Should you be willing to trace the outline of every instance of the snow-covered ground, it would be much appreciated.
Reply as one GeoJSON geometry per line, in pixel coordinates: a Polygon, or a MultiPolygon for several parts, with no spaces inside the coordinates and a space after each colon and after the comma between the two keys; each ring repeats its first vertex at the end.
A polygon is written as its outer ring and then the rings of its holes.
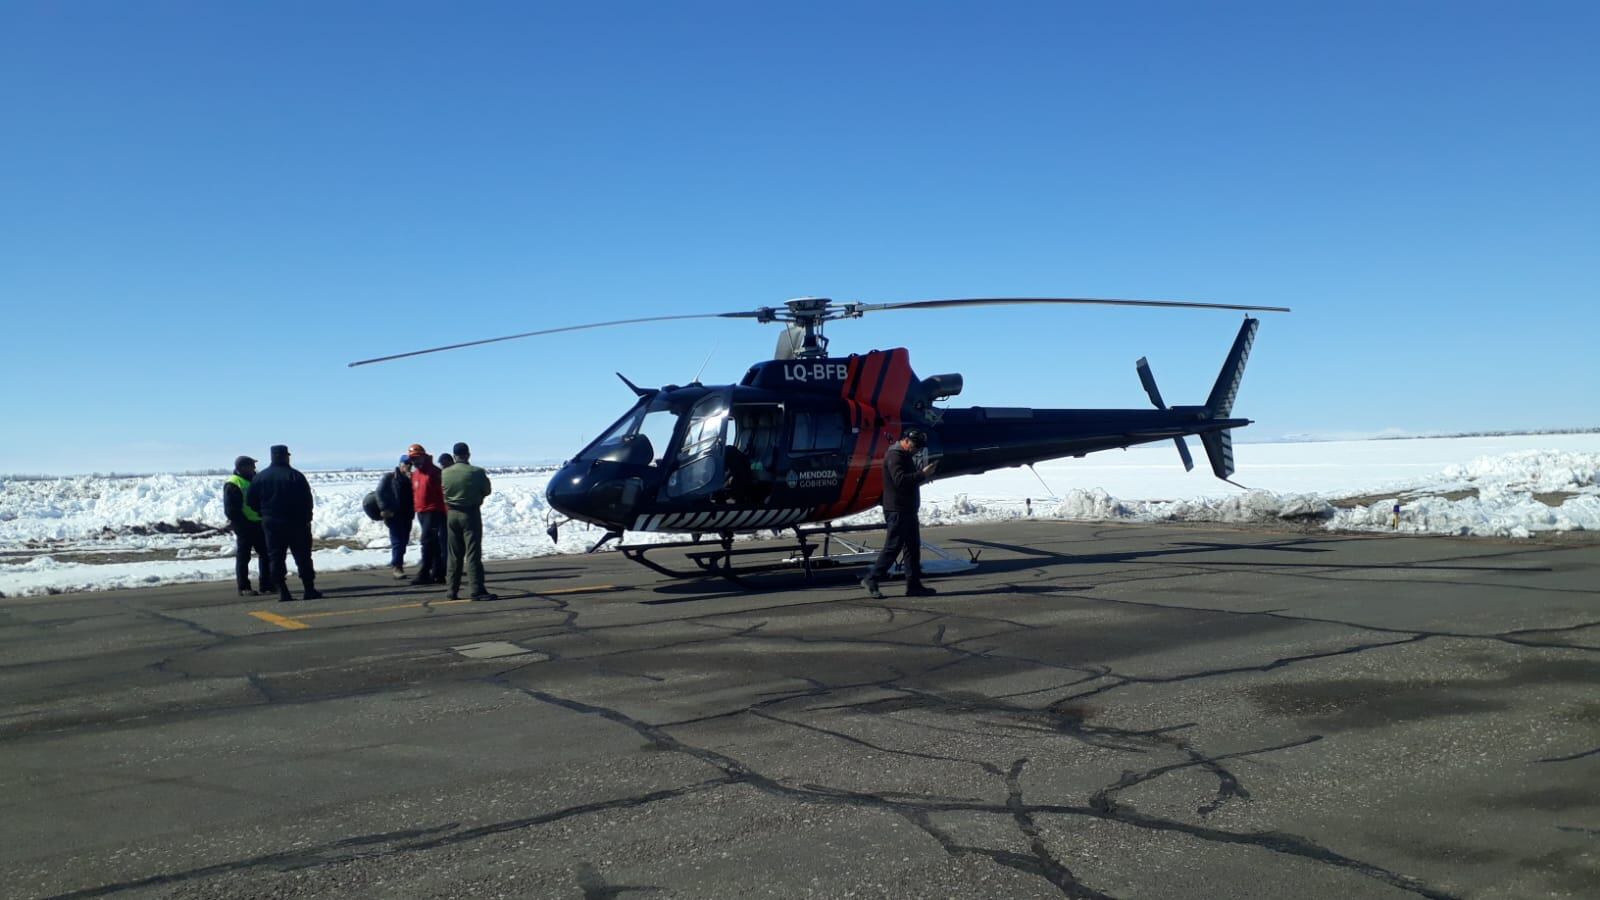
{"type": "MultiPolygon", "coordinates": [[[[1011,469],[934,483],[924,490],[924,523],[954,523],[1026,516],[1067,519],[1244,523],[1292,520],[1332,530],[1390,531],[1395,501],[1403,504],[1398,532],[1523,537],[1540,531],[1600,530],[1600,434],[1236,445],[1237,480],[1250,490],[1213,479],[1202,455],[1193,474],[1184,472],[1170,443],[1041,464],[1034,471],[1011,469]]],[[[222,526],[221,477],[159,475],[129,478],[81,477],[40,480],[0,479],[0,593],[7,596],[233,578],[232,536],[215,533],[174,533],[181,522],[188,531],[222,526]]],[[[551,513],[543,499],[549,469],[493,473],[495,491],[484,508],[487,558],[499,559],[581,551],[601,536],[597,530],[568,524],[554,545],[544,533],[551,513]]],[[[314,537],[333,545],[317,551],[315,561],[320,571],[386,565],[388,538],[382,525],[368,520],[359,505],[380,472],[308,473],[316,498],[314,537]]],[[[871,511],[857,518],[870,522],[880,515],[871,511]]],[[[629,543],[651,537],[630,534],[629,543]]]]}

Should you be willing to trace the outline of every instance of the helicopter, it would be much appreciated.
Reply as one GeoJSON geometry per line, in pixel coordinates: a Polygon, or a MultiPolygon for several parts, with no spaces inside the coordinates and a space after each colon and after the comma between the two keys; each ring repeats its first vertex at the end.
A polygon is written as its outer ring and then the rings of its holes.
{"type": "MultiPolygon", "coordinates": [[[[933,478],[942,479],[1166,440],[1173,441],[1186,471],[1194,468],[1186,437],[1199,437],[1215,477],[1228,481],[1235,472],[1231,432],[1252,422],[1231,412],[1260,320],[1246,316],[1204,404],[1168,407],[1144,357],[1135,368],[1154,409],[1041,409],[1014,407],[952,408],[938,404],[962,393],[964,377],[954,373],[918,378],[903,347],[839,356],[830,355],[824,325],[874,312],[980,306],[1065,304],[1287,312],[1289,308],[1196,302],[1086,298],[961,298],[871,303],[804,297],[749,311],[657,316],[568,326],[472,341],[353,362],[357,366],[541,335],[685,319],[732,318],[784,325],[773,358],[755,363],[737,384],[640,387],[617,373],[636,400],[618,420],[563,464],[547,485],[546,502],[561,515],[605,529],[591,553],[614,539],[627,557],[671,577],[735,576],[776,566],[735,567],[735,557],[771,549],[733,547],[735,534],[793,529],[796,553],[779,565],[800,564],[810,576],[814,564],[835,564],[827,549],[836,534],[880,526],[838,524],[839,520],[880,505],[883,493],[883,462],[889,447],[906,429],[917,428],[928,437],[921,461],[938,463],[933,478]],[[664,549],[684,549],[699,571],[670,569],[647,555],[664,549]],[[687,533],[688,542],[622,544],[627,532],[687,533]],[[824,537],[820,560],[810,538],[824,537]]],[[[868,555],[848,543],[851,561],[868,555]]],[[[554,541],[559,522],[547,531],[554,541]]]]}

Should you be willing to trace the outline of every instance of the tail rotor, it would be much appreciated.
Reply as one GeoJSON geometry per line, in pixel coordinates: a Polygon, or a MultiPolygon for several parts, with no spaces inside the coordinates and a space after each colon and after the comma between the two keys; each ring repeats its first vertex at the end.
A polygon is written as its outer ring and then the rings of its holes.
{"type": "MultiPolygon", "coordinates": [[[[1142,357],[1135,363],[1142,384],[1153,405],[1160,410],[1164,410],[1168,408],[1164,402],[1148,363],[1147,358],[1142,357]]],[[[1173,439],[1186,471],[1191,471],[1195,465],[1183,435],[1173,439]]]]}

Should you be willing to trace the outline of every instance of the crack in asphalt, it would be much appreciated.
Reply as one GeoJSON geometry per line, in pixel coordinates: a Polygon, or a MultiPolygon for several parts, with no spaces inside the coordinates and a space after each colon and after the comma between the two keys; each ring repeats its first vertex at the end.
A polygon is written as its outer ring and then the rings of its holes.
{"type": "Polygon", "coordinates": [[[751,711],[752,716],[799,729],[827,735],[849,743],[882,753],[925,760],[975,765],[992,775],[1000,775],[1000,770],[994,765],[984,761],[959,757],[890,748],[842,732],[757,711],[751,711]]]}
{"type": "Polygon", "coordinates": [[[247,859],[216,864],[178,872],[119,882],[52,895],[47,900],[75,900],[79,898],[97,897],[134,889],[165,886],[201,878],[263,866],[276,865],[293,868],[308,858],[342,850],[384,843],[455,828],[455,823],[426,829],[411,829],[352,837],[309,848],[297,848],[247,859]]]}
{"type": "Polygon", "coordinates": [[[1552,763],[1573,761],[1596,755],[1600,755],[1600,746],[1595,748],[1565,756],[1543,758],[1535,760],[1535,762],[1542,763],[1552,763]]]}
{"type": "MultiPolygon", "coordinates": [[[[1081,883],[1045,847],[1034,817],[1046,813],[1100,818],[1147,830],[1178,832],[1208,843],[1246,845],[1351,871],[1432,900],[1453,900],[1453,896],[1428,887],[1417,880],[1335,852],[1301,836],[1278,832],[1238,833],[1140,814],[1110,801],[1108,792],[1103,807],[1024,803],[1019,782],[1026,759],[1016,761],[1004,777],[1009,793],[1003,804],[947,798],[889,796],[881,792],[864,792],[813,784],[792,785],[760,772],[744,762],[719,751],[686,743],[656,726],[611,708],[508,683],[507,687],[540,702],[586,715],[596,716],[631,729],[659,749],[685,754],[722,771],[728,784],[745,784],[768,794],[791,800],[871,808],[908,817],[924,830],[927,813],[964,811],[1010,815],[1034,851],[1032,857],[1020,857],[1002,850],[956,847],[946,840],[939,841],[948,851],[981,853],[1001,864],[1039,875],[1070,897],[1108,897],[1081,883]]],[[[1220,759],[1244,757],[1302,746],[1318,738],[1313,738],[1214,758],[1192,758],[1183,767],[1199,765],[1220,769],[1220,759]]]]}
{"type": "Polygon", "coordinates": [[[1254,672],[1265,672],[1302,662],[1327,659],[1417,643],[1437,636],[1429,634],[1419,634],[1402,640],[1358,644],[1334,650],[1279,658],[1263,664],[1238,666],[1198,671],[1169,676],[1110,675],[1116,682],[1061,698],[1057,703],[1075,702],[1132,684],[1177,684],[1208,678],[1254,672]]]}
{"type": "MultiPolygon", "coordinates": [[[[264,868],[285,872],[436,849],[598,812],[637,808],[733,783],[727,778],[719,778],[688,785],[649,792],[641,795],[576,805],[545,813],[464,829],[457,821],[427,828],[370,834],[223,863],[52,895],[47,900],[68,900],[104,896],[128,890],[172,885],[193,880],[264,868]]],[[[621,890],[642,890],[637,887],[628,887],[621,890]]]]}
{"type": "Polygon", "coordinates": [[[1020,779],[1028,760],[1024,758],[1015,761],[1004,778],[1008,791],[1006,805],[1019,831],[1028,841],[1036,861],[1039,875],[1058,888],[1064,896],[1094,900],[1111,900],[1108,895],[1082,885],[1070,870],[1054,856],[1044,842],[1032,813],[1023,801],[1020,779]]]}
{"type": "Polygon", "coordinates": [[[1201,766],[1219,779],[1219,787],[1216,800],[1197,809],[1198,814],[1204,816],[1216,810],[1225,800],[1235,797],[1246,800],[1250,798],[1248,791],[1241,787],[1236,777],[1219,763],[1224,760],[1241,758],[1303,746],[1323,740],[1321,734],[1308,737],[1274,746],[1208,757],[1185,742],[1174,741],[1173,745],[1190,757],[1189,761],[1156,767],[1142,772],[1125,771],[1117,782],[1095,792],[1090,798],[1090,806],[1098,810],[1109,812],[1116,806],[1111,795],[1171,772],[1201,766]]]}

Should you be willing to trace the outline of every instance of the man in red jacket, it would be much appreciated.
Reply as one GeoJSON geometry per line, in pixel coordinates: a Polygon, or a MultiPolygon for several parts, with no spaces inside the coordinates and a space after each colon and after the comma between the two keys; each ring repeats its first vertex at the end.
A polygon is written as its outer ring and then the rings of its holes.
{"type": "Polygon", "coordinates": [[[418,575],[410,584],[416,585],[444,584],[446,563],[445,550],[447,511],[443,493],[440,470],[422,445],[413,443],[407,450],[413,465],[412,482],[415,509],[420,530],[419,541],[421,556],[418,575]]]}

